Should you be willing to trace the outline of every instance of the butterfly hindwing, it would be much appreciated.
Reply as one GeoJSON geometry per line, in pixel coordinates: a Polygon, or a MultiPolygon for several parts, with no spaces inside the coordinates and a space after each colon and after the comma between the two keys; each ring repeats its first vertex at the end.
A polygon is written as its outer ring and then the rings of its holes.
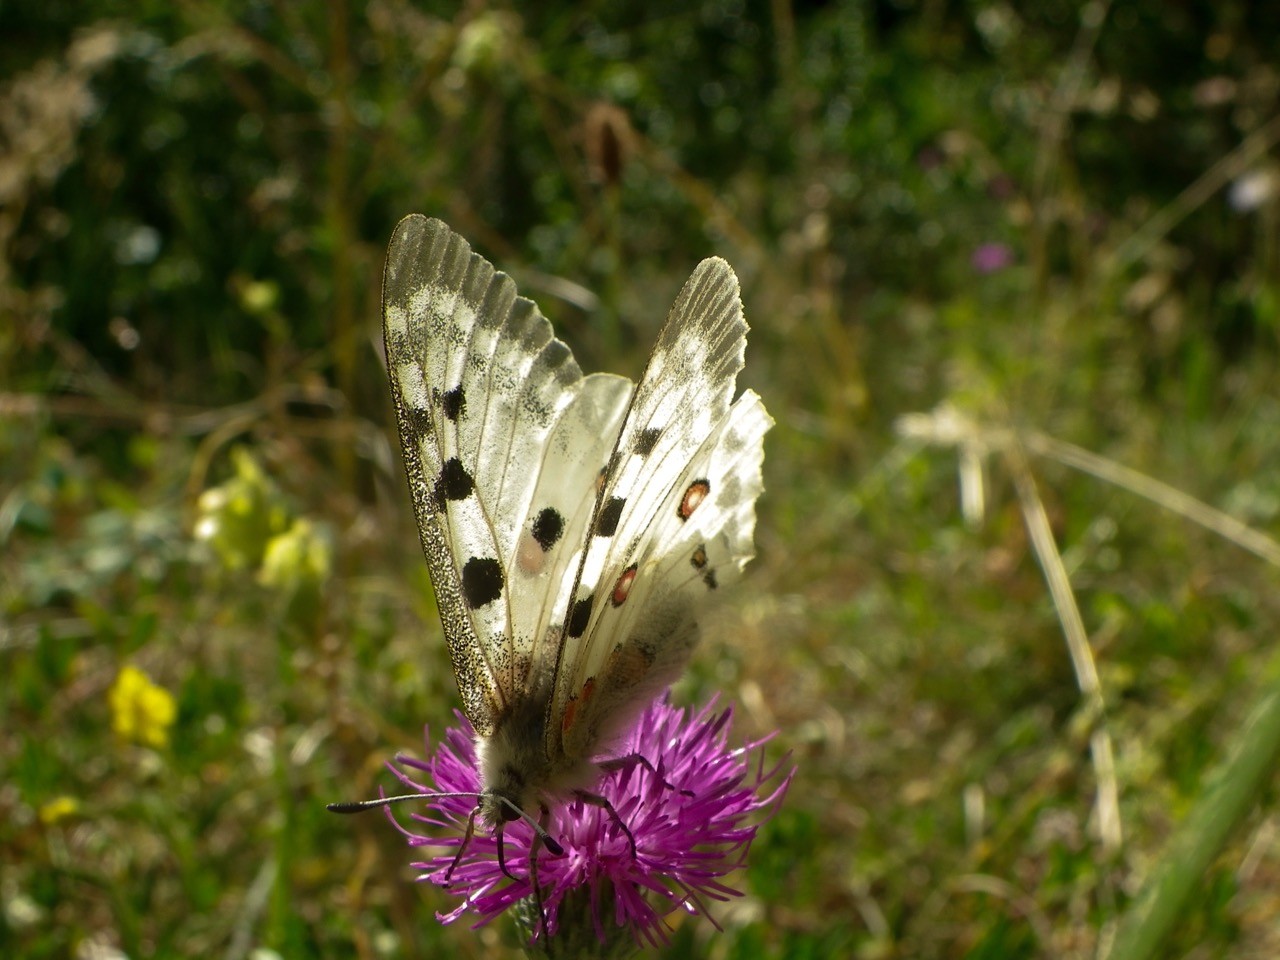
{"type": "Polygon", "coordinates": [[[572,403],[565,409],[547,440],[538,477],[509,574],[513,632],[532,638],[533,667],[551,677],[583,541],[597,498],[600,466],[608,459],[634,386],[628,378],[607,374],[593,374],[583,379],[572,403]]]}

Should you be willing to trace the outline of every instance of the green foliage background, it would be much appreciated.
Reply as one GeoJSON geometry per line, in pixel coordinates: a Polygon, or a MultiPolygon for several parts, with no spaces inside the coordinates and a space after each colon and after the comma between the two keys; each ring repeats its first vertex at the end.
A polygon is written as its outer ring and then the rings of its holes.
{"type": "Polygon", "coordinates": [[[1280,318],[1280,6],[1253,4],[927,2],[467,4],[83,3],[0,6],[0,855],[0,955],[32,957],[490,956],[506,934],[438,926],[443,894],[411,883],[410,854],[382,818],[334,821],[322,804],[376,793],[383,760],[448,722],[455,699],[394,445],[377,325],[381,255],[395,221],[412,210],[443,217],[538,300],[583,366],[635,374],[675,292],[699,258],[717,252],[736,266],[753,330],[745,376],[774,414],[751,585],[719,616],[678,696],[733,699],[742,738],[774,729],[800,769],[789,800],[754,848],[743,901],[716,911],[725,932],[677,918],[671,957],[1059,957],[1122,956],[1275,956],[1280,950],[1280,847],[1275,792],[1280,472],[1277,335],[1280,318]],[[136,664],[177,699],[167,746],[140,746],[113,734],[108,690],[125,664],[136,664]]]}

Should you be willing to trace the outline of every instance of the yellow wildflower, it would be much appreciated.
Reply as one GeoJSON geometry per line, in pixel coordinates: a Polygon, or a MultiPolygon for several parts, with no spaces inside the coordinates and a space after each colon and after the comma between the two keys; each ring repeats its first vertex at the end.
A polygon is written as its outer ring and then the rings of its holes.
{"type": "Polygon", "coordinates": [[[169,729],[176,718],[176,704],[172,695],[164,688],[153,683],[146,673],[130,664],[121,669],[108,695],[113,731],[123,739],[160,748],[167,746],[169,729]]]}
{"type": "Polygon", "coordinates": [[[80,807],[79,801],[73,797],[65,795],[61,795],[45,803],[39,808],[38,815],[41,822],[46,825],[51,825],[61,820],[79,813],[80,807]]]}
{"type": "Polygon", "coordinates": [[[267,543],[258,577],[263,586],[297,590],[321,585],[327,578],[331,570],[332,560],[330,543],[321,530],[304,518],[299,518],[284,532],[271,538],[267,543]]]}

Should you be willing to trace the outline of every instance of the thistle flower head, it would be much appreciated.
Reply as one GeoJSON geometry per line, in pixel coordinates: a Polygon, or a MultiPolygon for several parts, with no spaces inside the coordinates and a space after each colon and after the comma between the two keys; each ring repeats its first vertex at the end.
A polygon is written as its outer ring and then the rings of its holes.
{"type": "MultiPolygon", "coordinates": [[[[743,865],[756,830],[777,808],[795,772],[764,771],[761,747],[768,737],[733,749],[727,743],[733,710],[716,711],[714,701],[695,711],[675,708],[662,697],[649,706],[613,752],[619,757],[641,758],[605,772],[591,791],[613,808],[576,797],[552,807],[546,831],[564,847],[564,856],[552,856],[541,843],[537,845],[536,881],[541,898],[535,896],[529,869],[536,832],[520,819],[505,825],[501,837],[478,826],[469,840],[464,833],[476,805],[473,796],[428,797],[429,811],[411,818],[432,828],[430,835],[418,833],[390,817],[413,847],[436,847],[449,851],[414,864],[421,877],[462,898],[457,907],[438,916],[446,924],[470,915],[479,927],[514,906],[525,912],[540,899],[546,934],[561,943],[568,937],[582,943],[586,925],[597,944],[616,941],[618,931],[629,931],[633,942],[656,944],[666,939],[665,916],[680,907],[690,913],[707,913],[706,900],[724,901],[741,894],[722,879],[743,865]],[[499,843],[505,863],[514,878],[501,870],[499,843]]],[[[472,730],[460,714],[458,726],[452,728],[425,762],[398,756],[393,772],[411,790],[425,794],[480,792],[472,730]]],[[[535,938],[543,936],[542,920],[527,922],[535,938]]]]}

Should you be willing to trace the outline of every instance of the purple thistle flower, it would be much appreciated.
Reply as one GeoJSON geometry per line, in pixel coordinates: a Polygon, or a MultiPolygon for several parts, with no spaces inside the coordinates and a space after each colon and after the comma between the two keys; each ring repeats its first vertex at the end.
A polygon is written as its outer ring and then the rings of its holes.
{"type": "Polygon", "coordinates": [[[980,274],[992,274],[1013,265],[1015,259],[1013,250],[1005,244],[996,242],[990,242],[979,245],[971,254],[970,260],[972,268],[980,274]]]}
{"type": "MultiPolygon", "coordinates": [[[[567,937],[585,946],[588,931],[596,947],[617,939],[613,934],[629,927],[633,944],[657,944],[668,939],[664,917],[678,908],[707,915],[706,899],[724,901],[742,894],[720,880],[743,865],[757,828],[775,812],[794,774],[793,768],[766,792],[761,789],[778,774],[778,766],[765,773],[761,747],[771,736],[731,749],[726,742],[733,709],[714,713],[715,700],[693,713],[670,705],[664,697],[654,701],[617,745],[616,757],[642,756],[653,768],[639,761],[605,773],[591,791],[608,801],[617,813],[575,797],[552,806],[547,830],[564,848],[564,856],[553,856],[539,843],[536,870],[547,934],[562,946],[567,937]],[[618,820],[634,837],[636,855],[618,820]]],[[[411,819],[452,833],[443,837],[418,834],[387,815],[412,845],[445,848],[448,852],[411,865],[427,880],[462,898],[458,907],[436,916],[446,924],[473,913],[478,928],[515,905],[536,940],[543,935],[528,867],[535,830],[521,819],[505,824],[502,839],[508,876],[499,867],[498,837],[479,825],[469,841],[463,832],[476,804],[475,797],[430,797],[439,792],[480,792],[472,730],[460,713],[460,725],[449,729],[433,754],[425,762],[398,755],[393,772],[410,789],[428,795],[430,810],[411,819]],[[446,884],[446,877],[463,843],[467,845],[446,884]],[[425,774],[420,784],[412,770],[425,774]]]]}

